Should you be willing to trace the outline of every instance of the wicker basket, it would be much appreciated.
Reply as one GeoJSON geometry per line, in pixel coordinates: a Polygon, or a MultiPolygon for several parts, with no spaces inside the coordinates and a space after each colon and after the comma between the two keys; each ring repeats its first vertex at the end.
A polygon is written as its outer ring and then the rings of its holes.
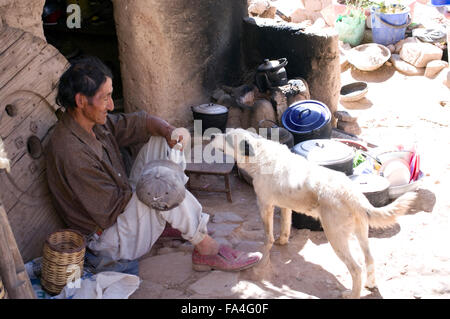
{"type": "Polygon", "coordinates": [[[45,241],[43,251],[42,272],[41,283],[44,290],[53,295],[59,294],[64,287],[71,281],[80,278],[83,272],[84,259],[86,243],[84,236],[76,230],[67,229],[57,231],[49,235],[45,241]]]}
{"type": "Polygon", "coordinates": [[[0,299],[7,299],[7,296],[5,288],[1,279],[0,277],[0,299]]]}

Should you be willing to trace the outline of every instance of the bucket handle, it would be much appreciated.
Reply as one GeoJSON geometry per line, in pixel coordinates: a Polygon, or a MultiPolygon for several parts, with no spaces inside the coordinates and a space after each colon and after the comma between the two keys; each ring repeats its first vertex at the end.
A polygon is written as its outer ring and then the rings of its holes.
{"type": "Polygon", "coordinates": [[[376,18],[382,23],[387,26],[388,26],[392,28],[399,29],[406,28],[411,22],[411,16],[412,15],[408,14],[408,18],[406,23],[402,25],[395,25],[391,24],[384,20],[378,15],[375,13],[374,13],[376,18]]]}

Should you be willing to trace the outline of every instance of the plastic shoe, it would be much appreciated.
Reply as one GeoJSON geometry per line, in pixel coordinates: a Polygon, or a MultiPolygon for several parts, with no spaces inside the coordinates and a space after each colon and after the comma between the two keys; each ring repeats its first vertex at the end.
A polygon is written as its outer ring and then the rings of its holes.
{"type": "Polygon", "coordinates": [[[247,253],[235,250],[228,246],[220,245],[218,254],[214,255],[201,255],[195,248],[192,254],[192,259],[193,269],[197,271],[208,271],[212,270],[231,271],[240,271],[251,267],[258,263],[261,259],[262,255],[261,253],[247,253]]]}

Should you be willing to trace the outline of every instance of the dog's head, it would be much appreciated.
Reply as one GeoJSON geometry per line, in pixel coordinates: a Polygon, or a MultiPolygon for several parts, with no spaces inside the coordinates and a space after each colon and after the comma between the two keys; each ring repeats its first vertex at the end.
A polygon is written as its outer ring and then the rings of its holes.
{"type": "Polygon", "coordinates": [[[237,162],[249,162],[249,158],[255,157],[256,153],[256,146],[255,141],[258,137],[257,135],[249,131],[242,129],[228,129],[225,134],[215,134],[211,136],[211,141],[209,145],[213,148],[222,152],[226,155],[233,157],[237,162]]]}

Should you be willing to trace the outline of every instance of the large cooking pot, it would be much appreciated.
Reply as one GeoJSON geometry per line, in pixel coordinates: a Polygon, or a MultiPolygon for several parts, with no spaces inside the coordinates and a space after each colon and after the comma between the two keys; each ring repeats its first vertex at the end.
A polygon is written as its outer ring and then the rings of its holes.
{"type": "Polygon", "coordinates": [[[282,86],[288,84],[287,73],[285,67],[288,63],[287,58],[282,58],[277,60],[273,60],[265,59],[263,64],[259,65],[255,77],[255,82],[260,92],[265,92],[269,89],[273,87],[282,86]]]}
{"type": "Polygon", "coordinates": [[[193,116],[194,120],[198,120],[202,121],[202,135],[208,128],[217,128],[223,132],[225,132],[229,112],[227,107],[217,104],[210,103],[208,104],[204,104],[192,107],[193,116]]]}
{"type": "Polygon", "coordinates": [[[330,139],[332,131],[331,120],[331,112],[325,104],[319,101],[313,100],[304,100],[294,103],[285,110],[282,116],[282,123],[285,128],[293,134],[294,138],[294,144],[297,144],[303,141],[313,139],[330,139]]]}
{"type": "MultiPolygon", "coordinates": [[[[328,168],[343,172],[349,176],[353,174],[353,164],[354,152],[352,148],[338,141],[323,139],[316,139],[304,141],[296,145],[292,149],[293,152],[304,157],[317,164],[328,168]]],[[[322,231],[321,222],[300,212],[295,212],[292,216],[292,225],[298,229],[309,229],[315,231],[322,231]]]]}
{"type": "Polygon", "coordinates": [[[322,166],[335,170],[343,172],[349,176],[353,174],[353,164],[354,152],[352,148],[338,141],[328,139],[315,139],[313,140],[307,140],[295,145],[292,149],[293,152],[304,157],[310,161],[322,166]]]}

